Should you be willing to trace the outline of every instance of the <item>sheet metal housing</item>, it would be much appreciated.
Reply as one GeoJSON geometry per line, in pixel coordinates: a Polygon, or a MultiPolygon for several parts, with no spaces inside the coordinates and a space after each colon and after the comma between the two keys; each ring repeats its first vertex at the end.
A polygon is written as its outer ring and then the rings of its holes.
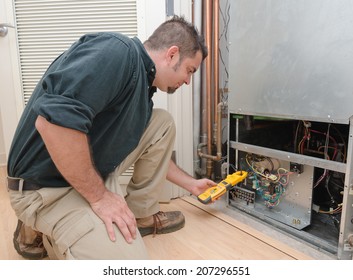
{"type": "MultiPolygon", "coordinates": [[[[241,132],[237,126],[230,126],[231,133],[238,135],[229,141],[230,153],[234,150],[236,161],[240,152],[251,152],[276,158],[289,162],[293,160],[310,167],[339,171],[345,173],[342,214],[336,251],[338,259],[352,259],[353,248],[351,243],[353,231],[353,151],[352,147],[353,85],[352,71],[353,67],[353,2],[349,0],[336,1],[324,0],[297,1],[285,0],[236,0],[231,3],[229,31],[230,39],[229,52],[229,98],[228,102],[229,120],[233,115],[258,116],[291,120],[304,120],[325,123],[342,124],[347,126],[347,162],[340,163],[284,151],[241,142],[241,132]]],[[[301,210],[299,205],[293,207],[297,209],[291,210],[291,205],[285,205],[286,213],[266,215],[272,219],[280,220],[282,216],[290,215],[301,210]]],[[[230,205],[256,215],[254,211],[231,201],[230,205]]],[[[307,193],[312,192],[312,185],[305,184],[299,188],[305,188],[307,193]]],[[[263,215],[258,214],[259,219],[265,219],[263,215]]],[[[311,220],[306,216],[306,221],[311,220]]]]}

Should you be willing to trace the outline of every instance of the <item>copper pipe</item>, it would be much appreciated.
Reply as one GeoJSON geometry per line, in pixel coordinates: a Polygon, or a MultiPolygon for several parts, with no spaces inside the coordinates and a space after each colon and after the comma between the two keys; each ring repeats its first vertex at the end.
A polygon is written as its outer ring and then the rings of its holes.
{"type": "MultiPolygon", "coordinates": [[[[212,155],[212,110],[211,87],[212,76],[211,74],[212,60],[212,6],[212,0],[207,0],[206,5],[205,14],[206,12],[206,44],[209,50],[209,54],[206,59],[206,96],[207,102],[206,100],[207,120],[207,151],[208,155],[212,155]]],[[[207,177],[211,177],[212,171],[212,161],[209,159],[207,159],[206,166],[206,173],[207,177]]]]}
{"type": "Polygon", "coordinates": [[[222,104],[219,103],[219,0],[214,0],[214,19],[213,17],[214,25],[214,35],[213,39],[214,45],[214,80],[213,78],[214,84],[214,122],[215,140],[217,148],[217,156],[215,160],[220,160],[222,154],[221,151],[221,134],[222,126],[221,122],[222,118],[222,104]]]}
{"type": "MultiPolygon", "coordinates": [[[[213,37],[214,43],[214,112],[216,112],[219,101],[219,0],[214,0],[214,39],[213,37]]],[[[216,116],[215,114],[215,123],[217,123],[216,116]]]]}
{"type": "MultiPolygon", "coordinates": [[[[207,100],[206,95],[207,97],[206,87],[207,83],[206,74],[206,70],[207,66],[206,64],[208,57],[207,57],[202,65],[201,82],[201,135],[201,139],[200,137],[201,142],[207,142],[207,100]]],[[[208,19],[206,15],[206,8],[207,4],[204,0],[200,0],[204,2],[202,2],[202,28],[205,39],[205,40],[207,46],[206,34],[207,29],[206,27],[208,19]]],[[[209,48],[208,56],[210,56],[211,55],[211,51],[209,48]]]]}
{"type": "Polygon", "coordinates": [[[211,0],[207,0],[205,5],[206,25],[206,44],[209,50],[209,56],[207,57],[205,62],[206,66],[206,90],[207,132],[207,143],[200,143],[198,146],[198,153],[200,157],[207,159],[206,164],[206,176],[211,177],[213,168],[212,161],[216,161],[220,160],[222,155],[221,148],[221,126],[223,104],[218,102],[219,100],[219,44],[218,40],[219,36],[219,1],[217,0],[213,2],[211,0]],[[213,137],[212,124],[213,123],[212,116],[212,112],[214,112],[214,124],[215,132],[214,132],[217,149],[217,156],[212,155],[212,141],[213,137]],[[212,52],[212,24],[214,21],[214,29],[215,33],[213,39],[214,52],[212,52]],[[214,74],[212,77],[212,58],[214,63],[214,74]],[[211,86],[212,82],[212,78],[213,77],[214,85],[213,96],[211,86]],[[203,153],[201,149],[207,146],[207,153],[203,153]],[[215,12],[213,21],[212,18],[212,8],[215,12]],[[212,104],[212,100],[214,103],[214,111],[212,104]]]}
{"type": "MultiPolygon", "coordinates": [[[[206,154],[202,152],[202,148],[206,146],[208,145],[205,143],[200,143],[198,146],[198,155],[202,158],[206,158],[212,165],[212,161],[218,161],[220,160],[222,156],[221,147],[221,129],[218,129],[217,132],[217,138],[216,142],[217,146],[217,152],[216,156],[214,156],[211,154],[206,154]]],[[[217,106],[217,116],[218,114],[217,121],[217,127],[221,127],[222,113],[223,103],[219,103],[217,106]]]]}
{"type": "MultiPolygon", "coordinates": [[[[205,100],[206,100],[205,95],[206,93],[204,89],[205,73],[205,65],[203,62],[199,70],[193,76],[193,109],[194,113],[193,128],[193,145],[194,157],[193,155],[194,163],[194,173],[202,177],[206,176],[206,169],[202,167],[202,161],[198,154],[198,146],[200,142],[205,142],[206,129],[205,100]]],[[[203,12],[203,0],[192,0],[193,12],[193,22],[196,28],[202,32],[202,34],[205,34],[205,26],[203,12]]]]}

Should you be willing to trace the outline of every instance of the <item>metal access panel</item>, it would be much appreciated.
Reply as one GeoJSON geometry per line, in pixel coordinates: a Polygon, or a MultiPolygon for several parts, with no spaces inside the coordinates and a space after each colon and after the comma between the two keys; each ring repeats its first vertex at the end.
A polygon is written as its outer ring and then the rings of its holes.
{"type": "Polygon", "coordinates": [[[353,104],[353,80],[351,76],[353,65],[353,0],[342,0],[338,1],[326,0],[295,1],[291,0],[236,0],[231,2],[231,20],[229,26],[230,47],[229,45],[230,68],[229,91],[230,89],[229,110],[234,113],[267,116],[277,116],[296,119],[302,119],[347,124],[353,113],[353,106],[342,106],[342,104],[353,104]]]}

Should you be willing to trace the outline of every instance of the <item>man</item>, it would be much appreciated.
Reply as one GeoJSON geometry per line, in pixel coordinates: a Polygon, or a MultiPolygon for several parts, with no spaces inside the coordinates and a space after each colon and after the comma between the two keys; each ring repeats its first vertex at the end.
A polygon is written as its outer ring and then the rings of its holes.
{"type": "Polygon", "coordinates": [[[153,109],[152,95],[158,89],[173,94],[182,84],[189,84],[192,75],[199,67],[207,52],[203,39],[191,24],[176,16],[159,26],[143,45],[137,38],[131,39],[116,33],[89,34],[82,37],[52,63],[37,86],[22,116],[14,137],[8,161],[8,185],[11,203],[19,219],[14,239],[15,248],[24,256],[31,257],[31,247],[23,240],[29,227],[43,235],[43,242],[51,258],[66,259],[146,259],[148,256],[141,235],[166,233],[181,229],[186,221],[180,211],[164,212],[159,211],[158,198],[166,178],[197,196],[215,183],[207,179],[195,179],[179,169],[171,159],[175,134],[175,126],[172,118],[165,110],[153,109]],[[134,174],[125,190],[118,184],[118,177],[134,163],[134,174]]]}

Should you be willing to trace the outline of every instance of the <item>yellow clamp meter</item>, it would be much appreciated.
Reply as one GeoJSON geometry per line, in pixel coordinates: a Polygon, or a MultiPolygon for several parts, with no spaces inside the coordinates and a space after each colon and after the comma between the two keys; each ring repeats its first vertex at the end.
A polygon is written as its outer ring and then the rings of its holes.
{"type": "Polygon", "coordinates": [[[225,193],[237,184],[243,181],[247,177],[248,173],[244,171],[237,171],[236,173],[230,174],[223,180],[215,186],[212,187],[208,189],[203,193],[198,196],[198,200],[203,203],[207,204],[216,200],[225,193]]]}

